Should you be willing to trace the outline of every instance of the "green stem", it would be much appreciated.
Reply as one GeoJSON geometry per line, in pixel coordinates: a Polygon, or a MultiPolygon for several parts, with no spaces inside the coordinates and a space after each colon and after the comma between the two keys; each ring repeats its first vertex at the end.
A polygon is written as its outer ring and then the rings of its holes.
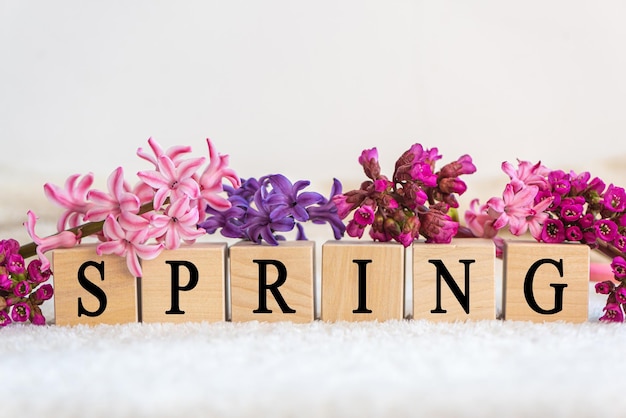
{"type": "MultiPolygon", "coordinates": [[[[91,222],[66,230],[75,234],[80,234],[81,237],[84,237],[99,233],[103,227],[104,221],[99,221],[95,222],[91,222]]],[[[36,255],[37,244],[33,242],[20,246],[19,254],[25,259],[36,255]]],[[[140,215],[154,210],[152,201],[141,206],[138,213],[140,215]]],[[[167,198],[164,204],[169,203],[169,198],[167,198]]]]}

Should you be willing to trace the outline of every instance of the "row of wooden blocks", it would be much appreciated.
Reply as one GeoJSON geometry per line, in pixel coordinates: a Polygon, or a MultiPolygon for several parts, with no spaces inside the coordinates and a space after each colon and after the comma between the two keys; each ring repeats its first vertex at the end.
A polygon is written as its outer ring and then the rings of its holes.
{"type": "MultiPolygon", "coordinates": [[[[142,262],[143,278],[132,278],[126,267],[125,259],[115,256],[97,256],[93,245],[53,251],[56,325],[145,322],[226,321],[281,321],[308,322],[317,319],[328,321],[349,321],[402,319],[405,315],[406,272],[412,283],[412,318],[439,321],[496,319],[496,270],[495,249],[492,241],[477,239],[458,239],[449,244],[415,243],[412,247],[412,264],[406,267],[405,248],[398,244],[345,241],[330,241],[323,244],[319,319],[315,315],[315,243],[308,241],[286,242],[273,246],[242,242],[229,247],[224,243],[202,243],[172,251],[165,251],[156,259],[142,262]]],[[[589,248],[583,245],[549,244],[509,241],[504,250],[502,307],[504,319],[519,320],[584,322],[588,315],[589,248]]]]}

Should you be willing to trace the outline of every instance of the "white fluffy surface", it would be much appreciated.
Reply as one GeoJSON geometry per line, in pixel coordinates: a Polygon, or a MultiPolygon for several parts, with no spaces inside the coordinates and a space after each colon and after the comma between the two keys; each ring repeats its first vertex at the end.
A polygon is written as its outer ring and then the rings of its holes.
{"type": "Polygon", "coordinates": [[[12,326],[0,331],[0,368],[4,377],[2,416],[117,417],[225,416],[230,417],[263,416],[291,417],[356,416],[623,416],[626,402],[619,389],[626,366],[620,359],[620,349],[626,345],[626,326],[598,323],[603,300],[592,294],[589,322],[582,324],[488,321],[442,324],[410,320],[379,323],[315,323],[300,325],[290,323],[140,324],[89,327],[33,326],[12,326]]]}

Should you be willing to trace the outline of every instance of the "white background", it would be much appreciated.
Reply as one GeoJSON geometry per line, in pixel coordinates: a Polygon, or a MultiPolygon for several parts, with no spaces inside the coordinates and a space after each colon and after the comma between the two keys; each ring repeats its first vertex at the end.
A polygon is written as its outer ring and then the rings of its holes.
{"type": "Polygon", "coordinates": [[[591,2],[565,1],[314,1],[106,1],[0,1],[0,192],[3,200],[0,231],[12,232],[12,225],[21,224],[29,208],[53,220],[59,211],[44,199],[42,186],[46,181],[61,183],[71,174],[93,171],[100,187],[114,168],[124,166],[128,179],[149,166],[134,154],[152,136],[165,147],[177,144],[193,145],[196,155],[206,155],[204,138],[210,137],[242,178],[280,172],[293,179],[311,179],[313,189],[326,194],[333,176],[342,180],[347,188],[357,187],[363,177],[357,158],[363,148],[378,147],[384,172],[391,176],[395,159],[414,142],[439,149],[446,162],[466,153],[472,154],[479,171],[466,179],[470,188],[462,202],[465,206],[471,197],[486,199],[501,192],[507,178],[500,170],[501,161],[518,159],[541,160],[552,168],[586,170],[624,186],[626,62],[626,4],[616,1],[591,2]]]}

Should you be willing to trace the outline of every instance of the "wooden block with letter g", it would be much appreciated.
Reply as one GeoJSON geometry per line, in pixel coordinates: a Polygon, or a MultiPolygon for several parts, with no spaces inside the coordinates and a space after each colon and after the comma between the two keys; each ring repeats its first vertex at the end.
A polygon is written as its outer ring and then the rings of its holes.
{"type": "Polygon", "coordinates": [[[52,255],[52,266],[55,295],[54,299],[55,313],[55,324],[60,325],[72,325],[85,324],[89,325],[104,324],[118,324],[138,321],[137,290],[137,280],[127,269],[125,258],[114,255],[108,255],[98,256],[95,251],[96,245],[83,245],[70,249],[56,249],[52,255]]]}
{"type": "Polygon", "coordinates": [[[283,241],[277,246],[247,242],[240,242],[230,247],[230,280],[232,321],[249,321],[253,320],[273,322],[286,321],[302,323],[314,321],[314,261],[315,243],[310,241],[283,241]]]}
{"type": "Polygon", "coordinates": [[[551,321],[585,322],[588,318],[589,266],[589,247],[582,244],[554,244],[514,241],[507,241],[504,250],[504,293],[503,304],[504,318],[511,320],[528,320],[536,322],[551,321]]]}
{"type": "Polygon", "coordinates": [[[213,322],[225,320],[225,283],[226,243],[197,243],[192,246],[183,246],[175,250],[164,250],[159,256],[152,260],[143,260],[142,265],[143,276],[141,280],[141,305],[143,322],[184,322],[189,321],[198,322],[202,321],[213,322]]]}
{"type": "Polygon", "coordinates": [[[426,319],[435,321],[475,320],[496,319],[495,282],[495,246],[491,240],[475,239],[454,239],[450,244],[440,244],[419,242],[413,244],[413,318],[418,319],[426,319]]]}
{"type": "Polygon", "coordinates": [[[401,319],[404,317],[404,295],[405,247],[396,243],[374,243],[345,241],[341,242],[329,241],[322,245],[322,268],[321,319],[325,321],[357,321],[401,319]]]}

